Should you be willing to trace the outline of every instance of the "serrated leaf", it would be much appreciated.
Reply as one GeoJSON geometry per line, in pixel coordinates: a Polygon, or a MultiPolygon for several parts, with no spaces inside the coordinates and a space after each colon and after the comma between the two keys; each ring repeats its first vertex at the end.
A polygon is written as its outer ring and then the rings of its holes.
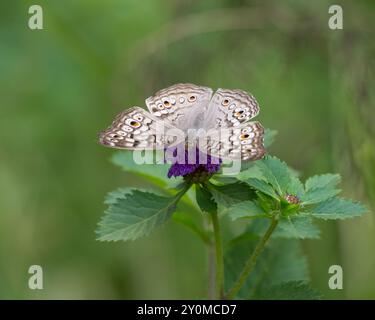
{"type": "Polygon", "coordinates": [[[122,199],[134,189],[130,188],[119,188],[117,189],[112,191],[108,193],[107,194],[105,198],[104,203],[109,205],[112,204],[116,203],[119,199],[122,199]]]}
{"type": "MultiPolygon", "coordinates": [[[[239,298],[253,298],[260,292],[274,285],[277,285],[287,281],[307,281],[309,277],[308,278],[307,262],[297,241],[284,239],[271,239],[264,251],[258,258],[257,263],[251,274],[237,296],[239,298]]],[[[227,290],[231,287],[243,268],[245,262],[253,251],[260,238],[251,233],[246,233],[238,239],[234,240],[228,249],[225,256],[226,284],[227,290]]],[[[260,221],[264,219],[253,220],[260,221]]]]}
{"type": "Polygon", "coordinates": [[[297,215],[281,219],[277,228],[274,233],[273,237],[289,238],[308,239],[318,239],[320,236],[320,231],[313,223],[311,217],[300,215],[297,215]]]}
{"type": "Polygon", "coordinates": [[[291,281],[272,286],[263,290],[263,291],[256,294],[253,298],[260,300],[314,300],[321,299],[322,295],[320,292],[314,289],[308,284],[302,281],[291,281]]]}
{"type": "Polygon", "coordinates": [[[266,181],[255,178],[250,178],[246,180],[245,179],[245,183],[257,190],[265,194],[270,196],[275,199],[279,199],[278,195],[275,192],[271,185],[266,182],[266,181]]]}
{"type": "Polygon", "coordinates": [[[118,198],[116,202],[110,204],[103,217],[99,223],[99,227],[97,231],[98,236],[98,240],[103,241],[134,240],[147,235],[155,228],[163,224],[169,219],[176,207],[176,197],[168,197],[157,195],[153,193],[141,191],[134,189],[129,193],[125,194],[118,198]]]}
{"type": "Polygon", "coordinates": [[[260,169],[263,175],[269,183],[274,186],[275,189],[279,190],[281,195],[285,191],[290,181],[291,172],[285,162],[282,161],[276,157],[269,156],[256,163],[260,169]]]}
{"type": "MultiPolygon", "coordinates": [[[[320,235],[320,230],[314,225],[311,217],[306,215],[299,214],[299,215],[292,216],[285,218],[280,218],[278,225],[270,238],[298,239],[318,239],[320,235]]],[[[268,227],[269,223],[269,219],[258,219],[251,222],[247,228],[245,232],[250,232],[255,234],[261,236],[265,233],[268,227]]]]}
{"type": "Polygon", "coordinates": [[[316,175],[307,179],[306,183],[305,184],[306,191],[308,191],[312,189],[321,188],[333,188],[338,184],[340,183],[341,179],[340,175],[338,174],[324,174],[322,175],[316,175]]]}
{"type": "Polygon", "coordinates": [[[213,197],[211,193],[206,187],[202,187],[198,184],[195,185],[196,191],[196,200],[198,205],[203,212],[212,213],[218,212],[217,211],[217,205],[215,201],[214,202],[213,197]]]}
{"type": "Polygon", "coordinates": [[[301,199],[304,195],[305,191],[304,192],[304,187],[302,183],[298,177],[294,176],[292,178],[291,176],[290,182],[286,190],[287,193],[293,195],[294,195],[301,199]]]}
{"type": "Polygon", "coordinates": [[[217,186],[213,184],[207,184],[208,189],[212,194],[214,199],[218,206],[218,212],[224,213],[231,206],[236,203],[248,200],[251,200],[255,198],[255,192],[246,184],[241,182],[237,182],[237,183],[225,185],[217,186]]]}
{"type": "Polygon", "coordinates": [[[241,181],[245,181],[250,178],[255,178],[264,180],[265,179],[262,174],[258,166],[255,165],[256,162],[251,162],[249,167],[245,170],[240,172],[237,176],[236,178],[241,181]]]}
{"type": "Polygon", "coordinates": [[[293,175],[287,165],[276,157],[269,156],[265,158],[256,162],[256,166],[258,166],[262,174],[266,181],[272,185],[279,195],[283,195],[285,193],[290,182],[291,177],[293,175]]]}
{"type": "Polygon", "coordinates": [[[361,204],[357,202],[353,202],[353,201],[341,198],[332,198],[320,203],[313,208],[309,210],[309,213],[316,218],[327,220],[332,219],[346,219],[355,217],[360,216],[367,211],[366,207],[361,204]]]}
{"type": "Polygon", "coordinates": [[[236,177],[232,176],[227,176],[220,174],[215,174],[211,177],[210,181],[215,183],[213,184],[217,185],[232,184],[238,182],[238,180],[236,177]]]}
{"type": "Polygon", "coordinates": [[[334,197],[340,193],[342,191],[339,189],[334,189],[326,187],[327,188],[314,188],[307,191],[304,195],[300,197],[301,203],[304,205],[309,205],[318,203],[329,199],[334,197]]]}
{"type": "Polygon", "coordinates": [[[301,202],[305,205],[309,205],[318,203],[334,197],[339,194],[341,190],[335,188],[337,184],[341,181],[340,175],[336,174],[325,174],[321,175],[316,175],[308,179],[305,184],[305,194],[300,198],[301,202]]]}
{"type": "Polygon", "coordinates": [[[263,210],[258,204],[253,201],[248,200],[250,201],[245,201],[235,204],[228,208],[227,213],[233,221],[234,220],[241,218],[253,218],[266,217],[266,213],[263,210]]]}

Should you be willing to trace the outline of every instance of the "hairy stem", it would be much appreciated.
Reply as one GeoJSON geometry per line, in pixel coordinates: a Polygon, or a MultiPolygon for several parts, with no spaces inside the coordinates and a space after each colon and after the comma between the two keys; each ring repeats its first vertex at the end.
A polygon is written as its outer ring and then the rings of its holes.
{"type": "Polygon", "coordinates": [[[218,216],[217,212],[211,213],[213,227],[214,231],[214,239],[216,259],[216,298],[218,299],[222,299],[224,295],[224,273],[223,252],[221,234],[218,216]]]}
{"type": "Polygon", "coordinates": [[[233,286],[229,291],[225,297],[227,299],[234,299],[246,281],[248,277],[254,268],[256,264],[257,259],[264,249],[269,239],[276,227],[278,223],[278,218],[274,217],[271,221],[271,223],[263,237],[260,239],[256,247],[251,255],[248,259],[242,271],[237,280],[233,286]]]}

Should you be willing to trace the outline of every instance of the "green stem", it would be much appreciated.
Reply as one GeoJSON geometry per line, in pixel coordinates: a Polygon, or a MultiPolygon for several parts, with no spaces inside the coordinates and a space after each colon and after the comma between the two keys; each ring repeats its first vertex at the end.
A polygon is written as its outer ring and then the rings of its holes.
{"type": "Polygon", "coordinates": [[[207,246],[208,254],[208,299],[210,300],[214,300],[216,296],[216,272],[215,253],[215,249],[214,242],[210,240],[210,244],[207,246]]]}
{"type": "Polygon", "coordinates": [[[190,188],[192,185],[192,183],[188,182],[187,183],[186,182],[184,186],[176,195],[175,193],[174,199],[172,203],[175,204],[179,201],[190,188]]]}
{"type": "Polygon", "coordinates": [[[246,262],[245,266],[237,280],[233,286],[229,291],[225,297],[227,299],[234,299],[246,281],[256,264],[257,259],[264,249],[271,235],[275,229],[278,223],[278,217],[274,217],[271,221],[271,223],[263,237],[261,238],[253,252],[246,262]]]}
{"type": "Polygon", "coordinates": [[[214,231],[214,238],[216,258],[216,298],[218,299],[222,299],[224,295],[224,273],[223,252],[221,234],[218,216],[217,212],[211,213],[213,227],[214,231]]]}

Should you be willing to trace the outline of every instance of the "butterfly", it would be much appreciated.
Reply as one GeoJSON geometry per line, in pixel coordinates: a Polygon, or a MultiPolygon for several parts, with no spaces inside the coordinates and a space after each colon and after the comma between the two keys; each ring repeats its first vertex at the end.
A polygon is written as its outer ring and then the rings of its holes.
{"type": "Polygon", "coordinates": [[[133,107],[125,110],[116,116],[109,128],[99,134],[99,142],[105,146],[119,149],[138,150],[156,150],[169,148],[183,143],[190,146],[192,140],[187,138],[191,131],[198,132],[193,139],[202,138],[205,142],[205,153],[222,159],[237,160],[256,160],[261,158],[266,154],[263,142],[264,134],[264,129],[260,123],[249,121],[259,113],[259,106],[254,96],[242,90],[236,89],[219,89],[214,93],[211,88],[187,83],[173,85],[159,91],[145,101],[149,112],[139,107],[133,107]]]}

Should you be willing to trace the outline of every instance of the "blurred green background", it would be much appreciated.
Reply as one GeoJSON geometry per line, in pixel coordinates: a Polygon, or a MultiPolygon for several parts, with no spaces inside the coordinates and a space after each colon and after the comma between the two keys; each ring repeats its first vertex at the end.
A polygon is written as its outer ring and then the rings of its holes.
{"type": "MultiPolygon", "coordinates": [[[[145,182],[134,175],[126,174],[109,162],[113,151],[99,146],[96,140],[97,133],[108,125],[117,112],[132,105],[144,106],[144,99],[159,89],[178,82],[190,82],[214,87],[239,88],[253,92],[262,107],[259,119],[265,127],[278,130],[277,140],[270,151],[301,172],[303,177],[318,173],[338,172],[343,176],[345,196],[363,201],[371,208],[375,208],[375,82],[374,1],[333,1],[344,9],[344,30],[330,30],[327,25],[329,1],[256,1],[244,0],[166,1],[158,0],[8,1],[0,3],[0,299],[111,298],[201,298],[206,294],[207,260],[205,246],[180,224],[170,223],[146,238],[130,243],[102,243],[95,241],[95,229],[104,209],[103,199],[107,192],[121,186],[145,186],[145,182]],[[28,267],[34,264],[42,265],[44,272],[44,290],[28,290],[28,267]],[[28,7],[33,4],[40,4],[44,11],[44,29],[32,31],[28,27],[28,7]]],[[[351,221],[322,223],[322,240],[303,241],[303,246],[309,260],[313,286],[323,292],[327,298],[375,299],[375,230],[373,213],[351,221]],[[334,291],[328,289],[328,267],[333,264],[342,264],[344,272],[344,290],[334,291]]]]}

